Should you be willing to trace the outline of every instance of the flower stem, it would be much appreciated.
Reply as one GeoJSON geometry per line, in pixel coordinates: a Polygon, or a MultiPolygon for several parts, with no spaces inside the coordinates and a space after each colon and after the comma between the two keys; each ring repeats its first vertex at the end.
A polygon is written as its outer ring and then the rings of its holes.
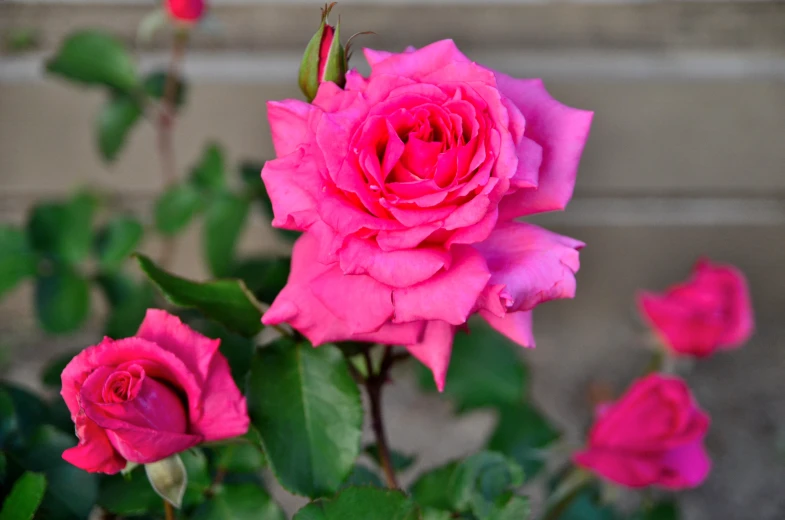
{"type": "Polygon", "coordinates": [[[375,434],[380,464],[382,468],[387,486],[393,490],[399,487],[393,465],[391,461],[390,451],[387,442],[381,405],[382,389],[387,380],[388,373],[394,362],[391,347],[385,347],[385,352],[378,372],[374,372],[371,358],[367,350],[364,354],[368,375],[364,382],[369,399],[372,419],[372,428],[375,434]]]}
{"type": "Polygon", "coordinates": [[[575,467],[570,472],[561,482],[549,498],[545,508],[545,513],[541,520],[555,520],[559,518],[583,489],[590,484],[592,476],[589,473],[579,468],[575,467]]]}
{"type": "Polygon", "coordinates": [[[174,507],[168,501],[164,500],[165,520],[175,520],[176,516],[175,515],[174,507]]]}

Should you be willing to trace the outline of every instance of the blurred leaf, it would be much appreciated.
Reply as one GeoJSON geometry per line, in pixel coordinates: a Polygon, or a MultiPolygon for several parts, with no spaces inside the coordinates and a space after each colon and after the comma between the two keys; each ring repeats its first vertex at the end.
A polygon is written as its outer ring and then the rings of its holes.
{"type": "Polygon", "coordinates": [[[169,187],[158,199],[155,204],[154,214],[155,224],[159,232],[168,236],[175,235],[186,227],[202,207],[202,197],[197,188],[188,183],[181,183],[169,187]]]}
{"type": "Polygon", "coordinates": [[[321,499],[306,506],[296,513],[293,520],[347,520],[351,519],[374,520],[419,520],[420,516],[417,506],[402,492],[368,487],[354,487],[346,489],[331,499],[321,499]]]}
{"type": "Polygon", "coordinates": [[[14,288],[19,282],[28,277],[34,276],[36,271],[37,257],[30,248],[26,237],[23,231],[6,224],[0,224],[0,296],[14,288]]]}
{"type": "MultiPolygon", "coordinates": [[[[273,207],[265,186],[261,178],[261,170],[265,164],[252,161],[247,161],[240,164],[239,172],[244,184],[252,195],[253,199],[258,202],[264,216],[268,219],[272,219],[274,214],[273,207]]],[[[301,234],[301,232],[287,229],[274,228],[277,233],[283,238],[289,241],[295,241],[301,234]]]]}
{"type": "Polygon", "coordinates": [[[0,520],[32,520],[43,498],[46,487],[46,480],[44,476],[38,473],[26,472],[16,481],[10,493],[6,498],[2,505],[2,510],[0,510],[0,520]]]}
{"type": "Polygon", "coordinates": [[[211,203],[207,210],[205,217],[203,235],[203,244],[208,265],[214,277],[220,277],[229,275],[234,264],[237,242],[244,228],[249,207],[248,201],[233,194],[226,192],[217,196],[211,203]]]}
{"type": "Polygon", "coordinates": [[[679,520],[680,516],[678,507],[676,502],[670,501],[658,502],[649,507],[642,510],[635,514],[632,520],[679,520]]]}
{"type": "Polygon", "coordinates": [[[252,258],[246,259],[236,264],[231,271],[231,276],[243,280],[248,288],[263,302],[272,302],[286,284],[289,275],[291,262],[289,258],[277,258],[252,258]]]}
{"type": "Polygon", "coordinates": [[[529,500],[526,498],[520,496],[512,495],[506,503],[494,507],[487,520],[525,520],[529,518],[531,510],[529,500]]]}
{"type": "MultiPolygon", "coordinates": [[[[398,472],[402,472],[409,468],[416,461],[416,457],[404,454],[394,450],[390,450],[390,456],[391,462],[395,471],[398,472]]],[[[379,465],[381,465],[378,448],[376,444],[366,446],[365,452],[379,465]]]]}
{"type": "Polygon", "coordinates": [[[422,507],[440,510],[453,510],[453,501],[450,492],[450,483],[455,472],[459,465],[458,461],[453,461],[442,466],[428,471],[419,476],[410,489],[411,494],[415,501],[422,507]]]}
{"type": "Polygon", "coordinates": [[[19,447],[31,440],[39,427],[47,421],[48,413],[46,404],[35,394],[17,386],[6,383],[0,383],[0,448],[19,447]]]}
{"type": "Polygon", "coordinates": [[[212,321],[204,320],[195,327],[208,337],[221,340],[220,351],[226,358],[229,364],[233,378],[240,388],[243,388],[245,384],[245,378],[249,369],[255,345],[253,340],[238,334],[231,332],[221,325],[212,321]]]}
{"type": "Polygon", "coordinates": [[[455,518],[451,512],[447,511],[430,508],[422,509],[422,520],[451,520],[455,518]]]}
{"type": "Polygon", "coordinates": [[[98,205],[96,197],[86,192],[80,192],[67,202],[57,202],[45,203],[35,206],[32,210],[27,227],[28,237],[33,248],[38,251],[69,263],[75,264],[86,259],[90,251],[92,240],[92,220],[98,205]]]}
{"type": "Polygon", "coordinates": [[[159,289],[167,300],[174,305],[197,309],[207,317],[246,337],[253,337],[263,329],[261,306],[241,281],[228,279],[203,282],[194,282],[171,274],[159,268],[148,258],[138,253],[137,259],[142,270],[159,289]]]}
{"type": "Polygon", "coordinates": [[[544,451],[550,444],[559,438],[559,434],[541,413],[530,404],[521,403],[516,405],[507,405],[499,408],[499,421],[488,443],[488,449],[502,453],[510,457],[522,466],[527,479],[531,479],[543,469],[546,457],[544,451]]]}
{"type": "Polygon", "coordinates": [[[47,62],[46,69],[49,73],[61,76],[70,80],[91,85],[102,85],[122,91],[131,91],[137,86],[138,82],[135,65],[130,54],[119,40],[104,32],[92,30],[83,30],[72,34],[66,38],[58,50],[56,55],[47,62]]]}
{"type": "Polygon", "coordinates": [[[621,520],[612,507],[601,502],[600,494],[596,486],[592,486],[581,491],[569,503],[565,509],[556,517],[560,520],[621,520]]]}
{"type": "Polygon", "coordinates": [[[493,512],[498,500],[523,484],[523,472],[520,466],[500,453],[490,452],[481,452],[463,460],[450,478],[450,488],[451,502],[454,509],[461,512],[470,511],[480,518],[486,518],[493,512]]]}
{"type": "Polygon", "coordinates": [[[35,291],[35,297],[36,309],[39,322],[44,330],[50,333],[57,334],[73,332],[81,327],[87,319],[90,308],[90,289],[88,281],[72,268],[61,265],[55,266],[54,273],[38,276],[35,291]]]}
{"type": "Polygon", "coordinates": [[[62,384],[61,381],[61,374],[65,367],[80,351],[76,350],[60,354],[48,362],[43,369],[41,380],[44,385],[55,388],[60,388],[62,384]]]}
{"type": "Polygon", "coordinates": [[[163,510],[161,500],[150,484],[142,465],[125,475],[119,474],[102,476],[99,489],[97,504],[108,511],[117,515],[126,516],[132,516],[163,510]]]}
{"type": "Polygon", "coordinates": [[[156,32],[169,26],[169,16],[167,13],[165,8],[161,7],[148,12],[140,22],[137,28],[137,39],[138,43],[147,44],[152,40],[156,32]]]}
{"type": "Polygon", "coordinates": [[[186,469],[179,455],[175,454],[165,459],[144,465],[147,477],[152,487],[159,496],[177,508],[181,507],[188,480],[186,469]]]}
{"type": "MultiPolygon", "coordinates": [[[[526,393],[528,382],[528,372],[523,360],[517,355],[521,348],[479,320],[475,320],[470,323],[470,334],[460,331],[455,335],[451,358],[444,393],[453,400],[459,412],[490,406],[496,406],[519,402],[526,393]]],[[[431,372],[420,366],[420,381],[424,387],[435,390],[431,372]]]]}
{"type": "Polygon", "coordinates": [[[342,354],[336,347],[329,345],[314,348],[309,344],[295,344],[286,338],[255,352],[249,377],[247,395],[249,412],[252,422],[259,432],[269,464],[282,486],[294,493],[314,497],[332,494],[338,489],[351,471],[360,450],[363,414],[359,391],[349,372],[342,354]]]}
{"type": "Polygon", "coordinates": [[[217,192],[225,188],[226,182],[224,153],[218,144],[211,143],[205,148],[199,161],[192,170],[190,180],[197,187],[207,192],[217,192]]]}
{"type": "Polygon", "coordinates": [[[265,459],[258,441],[257,435],[257,443],[252,445],[248,443],[238,443],[226,445],[215,449],[217,459],[216,463],[218,467],[228,473],[234,473],[247,474],[260,472],[265,467],[265,459]]]}
{"type": "Polygon", "coordinates": [[[344,482],[341,488],[364,486],[370,486],[383,488],[384,484],[376,472],[363,465],[357,464],[344,482]]]}
{"type": "Polygon", "coordinates": [[[30,50],[36,47],[39,43],[39,37],[36,29],[31,27],[11,27],[6,30],[5,41],[5,47],[11,52],[22,52],[30,50]]]}
{"type": "Polygon", "coordinates": [[[155,297],[152,285],[146,282],[142,282],[133,286],[132,290],[125,299],[113,305],[110,310],[104,325],[104,335],[116,339],[128,337],[135,335],[144,319],[148,309],[155,306],[155,297]]]}
{"type": "Polygon", "coordinates": [[[186,489],[183,501],[184,507],[191,507],[199,504],[203,502],[205,498],[205,494],[210,488],[212,483],[208,468],[208,462],[203,450],[196,448],[179,453],[187,474],[187,482],[186,489]]]}
{"type": "MultiPolygon", "coordinates": [[[[167,71],[157,71],[149,74],[145,77],[143,85],[145,90],[150,97],[157,99],[163,99],[165,91],[167,75],[167,71]]],[[[175,89],[175,106],[179,108],[183,105],[186,99],[187,89],[186,85],[182,77],[178,77],[174,80],[176,84],[175,89]]]]}
{"type": "Polygon", "coordinates": [[[254,484],[243,483],[243,484],[224,485],[206,502],[199,508],[191,518],[195,520],[285,520],[285,516],[280,508],[263,489],[254,484]]]}
{"type": "Polygon", "coordinates": [[[96,122],[96,133],[98,148],[103,159],[108,162],[114,161],[125,144],[129,133],[142,114],[143,109],[139,102],[128,94],[118,93],[109,97],[99,113],[96,122]]]}
{"type": "Polygon", "coordinates": [[[110,220],[97,236],[95,245],[99,263],[103,270],[114,270],[120,267],[125,260],[136,250],[140,243],[144,232],[142,224],[135,217],[128,215],[117,215],[110,220]]]}

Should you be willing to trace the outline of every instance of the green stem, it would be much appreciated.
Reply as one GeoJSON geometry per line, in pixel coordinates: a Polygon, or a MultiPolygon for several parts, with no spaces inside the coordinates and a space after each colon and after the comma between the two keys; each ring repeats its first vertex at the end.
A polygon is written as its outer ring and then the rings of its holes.
{"type": "Polygon", "coordinates": [[[591,474],[577,467],[572,469],[549,498],[546,504],[545,513],[542,520],[555,520],[559,518],[583,489],[591,483],[591,474]]]}

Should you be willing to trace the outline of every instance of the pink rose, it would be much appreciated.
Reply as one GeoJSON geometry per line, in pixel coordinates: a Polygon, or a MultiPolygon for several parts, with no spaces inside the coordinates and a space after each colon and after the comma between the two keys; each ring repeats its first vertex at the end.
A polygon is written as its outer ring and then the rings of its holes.
{"type": "Polygon", "coordinates": [[[349,339],[403,345],[433,371],[438,387],[443,385],[455,329],[476,311],[502,332],[523,345],[532,346],[531,309],[549,299],[574,297],[581,242],[512,219],[541,212],[563,209],[572,196],[579,161],[589,130],[592,113],[566,107],[549,96],[540,79],[518,80],[471,62],[449,39],[398,54],[365,50],[372,72],[367,79],[355,71],[347,72],[345,90],[330,82],[322,83],[312,105],[294,99],[267,104],[277,159],[267,162],[261,173],[274,207],[274,226],[306,232],[294,247],[292,272],[287,285],[262,320],[268,324],[288,322],[316,344],[349,339]]]}
{"type": "Polygon", "coordinates": [[[671,287],[661,294],[646,292],[639,295],[638,301],[640,312],[668,348],[678,354],[697,357],[707,357],[717,350],[739,347],[749,339],[754,329],[754,321],[750,295],[744,275],[733,266],[717,265],[703,259],[696,264],[690,279],[683,283],[671,287]]]}
{"type": "Polygon", "coordinates": [[[145,463],[155,462],[204,442],[237,436],[246,433],[249,423],[245,401],[231,377],[227,360],[218,350],[220,340],[212,340],[192,330],[177,318],[161,310],[150,309],[136,336],[120,340],[104,339],[100,344],[85,349],[68,364],[62,374],[62,395],[71,413],[79,440],[78,445],[65,451],[62,458],[76,466],[90,472],[116,473],[126,467],[126,462],[145,463]]]}
{"type": "Polygon", "coordinates": [[[166,9],[172,19],[180,22],[191,23],[198,22],[201,18],[206,10],[206,4],[205,0],[164,0],[166,9]]]}
{"type": "Polygon", "coordinates": [[[676,377],[652,374],[635,382],[623,397],[614,403],[602,406],[590,432],[587,448],[573,456],[575,463],[619,484],[633,488],[639,488],[654,485],[674,490],[694,487],[702,483],[708,475],[711,464],[702,442],[709,428],[709,417],[699,408],[685,383],[676,377]]]}

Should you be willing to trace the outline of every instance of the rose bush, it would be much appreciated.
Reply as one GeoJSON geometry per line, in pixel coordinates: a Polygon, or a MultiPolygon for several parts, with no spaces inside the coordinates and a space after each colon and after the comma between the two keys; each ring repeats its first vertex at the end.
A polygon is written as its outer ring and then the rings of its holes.
{"type": "Polygon", "coordinates": [[[98,345],[85,349],[66,366],[62,374],[62,394],[76,427],[79,444],[65,451],[62,457],[74,465],[90,472],[115,473],[123,469],[127,462],[148,463],[160,460],[209,440],[225,439],[246,433],[249,423],[245,400],[231,377],[227,361],[218,350],[220,342],[201,335],[182,323],[178,318],[160,310],[150,309],[136,336],[118,340],[106,338],[98,345]]]}
{"type": "Polygon", "coordinates": [[[354,70],[347,73],[344,90],[331,82],[322,83],[312,104],[294,100],[268,103],[268,112],[277,159],[267,162],[261,173],[274,207],[274,226],[306,232],[295,245],[290,279],[263,319],[266,324],[290,323],[316,344],[348,339],[406,345],[411,353],[431,369],[439,388],[443,385],[455,328],[464,325],[471,313],[479,312],[492,326],[524,346],[534,346],[531,311],[539,302],[574,296],[580,242],[513,219],[537,213],[563,209],[572,196],[579,161],[589,130],[593,113],[566,107],[549,96],[540,79],[515,79],[472,62],[449,39],[398,54],[365,50],[372,71],[367,79],[354,70]]]}
{"type": "Polygon", "coordinates": [[[697,486],[707,477],[711,464],[702,442],[709,428],[709,417],[699,408],[685,383],[676,377],[659,374],[652,374],[633,383],[624,396],[614,403],[600,406],[597,419],[590,432],[587,447],[575,455],[574,460],[578,465],[587,468],[616,483],[633,488],[639,488],[654,485],[675,490],[697,486]]]}
{"type": "Polygon", "coordinates": [[[676,354],[697,357],[706,357],[719,350],[741,347],[750,337],[754,329],[754,320],[750,294],[745,277],[739,270],[731,266],[714,264],[703,258],[695,266],[689,280],[671,287],[661,294],[646,292],[641,293],[638,298],[639,311],[666,347],[676,354]]]}

